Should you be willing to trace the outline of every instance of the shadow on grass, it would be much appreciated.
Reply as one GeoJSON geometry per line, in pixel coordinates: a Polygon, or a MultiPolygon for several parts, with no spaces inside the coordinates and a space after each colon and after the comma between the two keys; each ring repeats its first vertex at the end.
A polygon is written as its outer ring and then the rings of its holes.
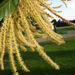
{"type": "Polygon", "coordinates": [[[11,70],[0,70],[0,75],[12,75],[12,74],[11,70]]]}
{"type": "MultiPolygon", "coordinates": [[[[62,58],[66,57],[64,58],[71,56],[69,57],[75,56],[75,50],[71,50],[67,51],[59,50],[61,51],[50,51],[46,52],[47,55],[53,58],[55,58],[60,57],[58,58],[64,57],[62,58]]],[[[38,60],[40,57],[41,56],[37,53],[39,52],[25,52],[27,53],[21,52],[22,57],[26,60],[30,60],[30,59],[34,60],[38,60]]]]}
{"type": "MultiPolygon", "coordinates": [[[[28,72],[25,72],[21,70],[18,70],[19,73],[19,75],[75,75],[75,68],[73,66],[75,66],[73,62],[74,62],[75,51],[72,50],[72,51],[49,51],[47,53],[53,60],[56,60],[57,63],[58,63],[59,65],[62,65],[60,70],[56,70],[55,69],[51,67],[49,68],[48,65],[46,65],[46,63],[43,61],[43,62],[41,62],[41,64],[37,63],[38,60],[40,62],[39,59],[41,59],[39,55],[37,52],[26,52],[26,54],[24,52],[22,52],[22,56],[24,60],[31,60],[31,59],[37,61],[35,62],[36,64],[40,65],[40,66],[37,66],[37,68],[35,66],[37,65],[34,66],[33,68],[31,67],[29,68],[32,71],[28,73],[28,72]],[[63,62],[64,61],[64,59],[67,60],[71,57],[73,57],[73,61],[70,61],[71,62],[71,64],[70,63],[68,64],[67,61],[63,62]],[[59,61],[61,61],[62,63],[57,62],[58,60],[56,60],[57,58],[59,59],[60,58],[60,60],[59,61]],[[43,67],[42,68],[40,67],[43,64],[43,65],[46,65],[44,68],[43,67]],[[65,66],[66,66],[69,66],[69,64],[70,64],[70,68],[65,66]],[[65,64],[65,62],[66,62],[66,66],[64,65],[63,64],[65,64]],[[63,57],[64,58],[63,60],[61,58],[63,57]],[[71,67],[72,64],[74,65],[71,67]],[[62,63],[64,63],[62,64],[62,63]],[[62,61],[61,60],[62,60],[62,61]]],[[[0,70],[0,75],[13,75],[13,73],[11,72],[11,70],[4,70],[4,71],[2,71],[0,70]]],[[[33,63],[33,65],[35,64],[33,63]]],[[[29,63],[28,63],[29,64],[29,63]]],[[[32,65],[32,64],[31,64],[32,65]]]]}
{"type": "MultiPolygon", "coordinates": [[[[75,50],[71,50],[67,51],[59,50],[61,51],[47,51],[46,54],[52,58],[54,59],[57,58],[65,57],[66,58],[70,57],[75,56],[75,50]]],[[[24,60],[32,60],[30,59],[35,60],[41,59],[40,58],[41,56],[37,53],[39,52],[31,52],[27,51],[29,52],[24,53],[26,52],[21,52],[21,55],[24,60]]],[[[5,59],[9,60],[7,52],[4,57],[4,59],[5,59]]],[[[16,55],[14,54],[15,55],[15,59],[16,59],[16,55]]]]}
{"type": "MultiPolygon", "coordinates": [[[[19,74],[20,75],[75,75],[75,68],[67,69],[62,69],[58,70],[46,68],[44,69],[36,68],[32,69],[34,68],[31,68],[31,72],[25,72],[21,70],[18,70],[19,74]]],[[[6,70],[2,71],[0,69],[0,75],[13,75],[13,74],[10,70],[6,70]]]]}
{"type": "Polygon", "coordinates": [[[69,69],[62,69],[58,70],[46,68],[47,69],[41,69],[37,68],[33,70],[33,68],[30,73],[26,73],[26,72],[19,71],[20,75],[23,73],[23,75],[75,75],[75,68],[69,69]]]}

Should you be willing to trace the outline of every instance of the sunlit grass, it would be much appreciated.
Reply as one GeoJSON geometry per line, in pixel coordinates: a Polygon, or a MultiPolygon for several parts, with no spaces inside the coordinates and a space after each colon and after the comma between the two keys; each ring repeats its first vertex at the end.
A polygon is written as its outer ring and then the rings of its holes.
{"type": "Polygon", "coordinates": [[[62,27],[57,27],[57,33],[62,34],[68,33],[68,31],[72,31],[75,30],[75,27],[71,26],[66,26],[62,27]]]}
{"type": "MultiPolygon", "coordinates": [[[[69,32],[67,31],[74,31],[75,33],[75,27],[71,26],[65,26],[63,27],[57,27],[56,30],[58,34],[65,34],[69,32]]],[[[34,37],[36,38],[40,38],[42,37],[36,36],[34,37]]],[[[41,31],[40,34],[43,34],[45,32],[41,31]]],[[[40,28],[40,30],[41,30],[41,29],[40,28]]]]}

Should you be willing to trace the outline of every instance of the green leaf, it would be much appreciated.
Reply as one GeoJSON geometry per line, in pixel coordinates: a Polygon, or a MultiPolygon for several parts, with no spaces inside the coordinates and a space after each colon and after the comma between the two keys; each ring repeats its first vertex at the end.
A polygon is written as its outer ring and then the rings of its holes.
{"type": "Polygon", "coordinates": [[[13,13],[13,12],[15,9],[18,3],[18,0],[1,0],[0,9],[0,21],[4,18],[8,16],[12,13],[13,13]]]}

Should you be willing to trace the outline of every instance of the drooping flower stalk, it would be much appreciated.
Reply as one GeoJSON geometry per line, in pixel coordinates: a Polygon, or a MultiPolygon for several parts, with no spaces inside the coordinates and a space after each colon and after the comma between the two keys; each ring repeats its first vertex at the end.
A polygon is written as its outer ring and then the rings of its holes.
{"type": "MultiPolygon", "coordinates": [[[[9,57],[10,62],[12,70],[14,75],[18,75],[17,70],[15,65],[15,61],[14,58],[13,53],[15,53],[18,61],[23,70],[27,72],[31,72],[30,71],[26,66],[24,63],[19,50],[19,47],[23,49],[24,51],[28,51],[27,50],[25,46],[31,47],[29,48],[33,51],[37,50],[37,51],[42,58],[48,62],[50,64],[56,69],[59,69],[59,65],[58,65],[54,62],[53,61],[43,50],[43,47],[42,47],[37,43],[35,38],[34,37],[36,36],[47,37],[47,36],[54,42],[58,44],[60,44],[64,43],[64,40],[63,40],[61,35],[54,32],[51,28],[53,24],[53,23],[50,22],[47,17],[48,15],[51,18],[53,18],[53,16],[48,14],[45,10],[44,12],[44,8],[40,7],[42,6],[49,10],[51,12],[56,16],[57,16],[66,22],[74,26],[75,26],[75,24],[70,22],[62,17],[55,12],[62,12],[60,11],[56,11],[53,9],[58,8],[59,8],[63,5],[61,5],[54,7],[52,7],[48,6],[52,4],[53,3],[48,4],[44,2],[49,0],[19,0],[19,2],[17,6],[15,11],[9,16],[5,18],[2,24],[2,27],[0,27],[0,66],[2,70],[4,70],[3,59],[5,51],[6,50],[8,51],[9,57]],[[39,27],[44,33],[45,34],[40,34],[41,31],[36,30],[36,28],[33,24],[33,23],[37,23],[39,27]]],[[[63,1],[64,4],[64,0],[60,0],[63,1]]]]}

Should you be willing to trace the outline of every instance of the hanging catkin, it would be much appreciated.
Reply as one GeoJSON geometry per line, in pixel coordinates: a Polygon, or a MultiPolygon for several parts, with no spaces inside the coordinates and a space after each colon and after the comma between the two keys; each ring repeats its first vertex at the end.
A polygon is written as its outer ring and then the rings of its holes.
{"type": "MultiPolygon", "coordinates": [[[[59,65],[58,65],[54,62],[53,61],[43,50],[43,46],[42,48],[36,41],[34,37],[37,36],[45,37],[47,36],[54,42],[58,44],[60,44],[64,43],[64,40],[63,40],[61,35],[54,32],[51,28],[53,24],[54,23],[52,23],[48,20],[47,16],[51,18],[55,18],[51,15],[49,15],[45,10],[44,12],[44,8],[47,9],[56,16],[57,16],[69,24],[73,25],[74,27],[75,25],[75,24],[68,21],[56,13],[56,12],[60,12],[62,11],[58,11],[54,12],[56,11],[53,9],[60,8],[62,5],[57,6],[52,8],[52,7],[48,6],[52,4],[52,3],[48,4],[45,2],[49,0],[19,0],[19,2],[17,6],[15,11],[11,14],[9,15],[11,16],[6,17],[2,23],[2,27],[0,27],[0,67],[3,71],[4,70],[4,66],[3,59],[5,51],[5,50],[8,51],[9,58],[11,67],[13,74],[14,75],[18,75],[17,69],[15,65],[15,61],[13,53],[15,53],[16,57],[18,61],[18,62],[24,71],[29,72],[31,71],[26,67],[26,65],[24,63],[23,58],[22,60],[21,54],[19,50],[19,47],[23,49],[24,51],[28,51],[27,50],[25,46],[31,47],[29,48],[33,51],[37,50],[37,51],[42,58],[48,62],[52,66],[56,69],[59,69],[60,68],[59,65]],[[36,26],[35,28],[34,24],[37,23],[39,28],[42,30],[40,31],[41,30],[36,30],[36,26]],[[43,33],[45,34],[40,34],[41,31],[45,32],[43,33]]],[[[64,2],[66,6],[66,3],[62,0],[60,1],[64,2]]]]}

